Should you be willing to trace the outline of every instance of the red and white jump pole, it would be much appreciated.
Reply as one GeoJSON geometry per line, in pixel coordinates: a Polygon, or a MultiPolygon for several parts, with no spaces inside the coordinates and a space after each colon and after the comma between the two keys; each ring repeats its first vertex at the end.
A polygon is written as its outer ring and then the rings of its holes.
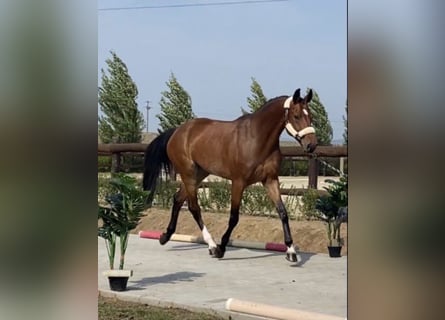
{"type": "MultiPolygon", "coordinates": [[[[287,248],[285,244],[276,243],[270,242],[265,243],[252,241],[239,240],[233,239],[235,240],[229,240],[228,246],[244,248],[253,249],[266,250],[271,251],[286,252],[287,248]]],[[[179,234],[173,234],[170,240],[184,242],[198,243],[202,244],[206,244],[201,236],[195,236],[179,234]]],[[[162,231],[140,231],[138,235],[142,238],[155,239],[159,239],[162,234],[162,231]]]]}

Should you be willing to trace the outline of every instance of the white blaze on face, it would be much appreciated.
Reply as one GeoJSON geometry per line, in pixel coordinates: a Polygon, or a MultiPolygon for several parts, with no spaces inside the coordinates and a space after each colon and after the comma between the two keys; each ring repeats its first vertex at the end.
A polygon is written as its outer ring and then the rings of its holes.
{"type": "Polygon", "coordinates": [[[303,109],[303,113],[307,116],[309,115],[308,111],[305,109],[303,109]]]}
{"type": "Polygon", "coordinates": [[[208,231],[206,227],[207,226],[204,226],[202,232],[203,238],[205,242],[209,245],[209,248],[216,248],[216,244],[212,238],[211,234],[208,231]]]}

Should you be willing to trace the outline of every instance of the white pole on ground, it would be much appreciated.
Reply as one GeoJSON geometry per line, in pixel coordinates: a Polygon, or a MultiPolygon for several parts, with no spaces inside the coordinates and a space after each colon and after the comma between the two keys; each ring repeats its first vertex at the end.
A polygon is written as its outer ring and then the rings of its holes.
{"type": "Polygon", "coordinates": [[[269,318],[280,320],[344,320],[345,318],[329,315],[293,309],[274,306],[247,301],[238,300],[231,298],[226,301],[226,309],[231,311],[249,314],[269,318]]]}

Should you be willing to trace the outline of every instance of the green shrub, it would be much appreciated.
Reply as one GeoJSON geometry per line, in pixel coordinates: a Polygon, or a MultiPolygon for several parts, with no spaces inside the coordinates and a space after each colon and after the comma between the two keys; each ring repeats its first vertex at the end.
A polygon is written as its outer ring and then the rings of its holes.
{"type": "Polygon", "coordinates": [[[303,217],[308,220],[314,220],[317,216],[316,202],[319,197],[317,190],[311,188],[307,189],[306,189],[301,197],[301,203],[299,203],[299,208],[303,217]]]}
{"type": "Polygon", "coordinates": [[[105,201],[105,196],[112,191],[111,189],[112,187],[110,183],[111,176],[110,175],[100,174],[102,175],[98,175],[98,201],[101,202],[105,201]]]}
{"type": "Polygon", "coordinates": [[[178,184],[175,182],[170,180],[164,181],[166,180],[159,179],[158,183],[156,187],[154,198],[154,204],[159,207],[164,208],[170,208],[173,204],[173,197],[176,192],[178,188],[178,184]]]}
{"type": "Polygon", "coordinates": [[[297,188],[293,186],[291,186],[290,190],[290,194],[285,197],[283,197],[284,199],[284,203],[285,207],[287,210],[289,219],[293,220],[298,219],[299,219],[299,215],[300,207],[299,201],[295,191],[297,188]]]}
{"type": "Polygon", "coordinates": [[[252,185],[245,189],[242,199],[241,204],[243,212],[249,215],[269,216],[274,213],[274,205],[268,196],[266,191],[263,186],[256,185],[252,185]]]}
{"type": "Polygon", "coordinates": [[[111,166],[112,162],[111,160],[111,156],[98,156],[98,164],[97,162],[98,168],[98,172],[110,172],[111,170],[111,166]]]}
{"type": "Polygon", "coordinates": [[[213,208],[219,211],[224,210],[230,207],[231,199],[231,187],[228,181],[227,180],[223,181],[216,181],[211,184],[209,188],[209,198],[213,208]]]}
{"type": "Polygon", "coordinates": [[[206,189],[202,188],[203,189],[198,190],[198,202],[202,210],[207,211],[211,211],[212,209],[212,205],[208,192],[210,192],[206,189]]]}

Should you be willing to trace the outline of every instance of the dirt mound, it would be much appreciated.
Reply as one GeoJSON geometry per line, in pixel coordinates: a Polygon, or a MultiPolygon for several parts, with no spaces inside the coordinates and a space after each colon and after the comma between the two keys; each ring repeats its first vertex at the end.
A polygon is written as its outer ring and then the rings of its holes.
{"type": "MultiPolygon", "coordinates": [[[[272,218],[241,215],[239,222],[232,234],[232,239],[265,242],[272,242],[283,243],[284,239],[281,221],[277,218],[272,218]]],[[[327,243],[326,226],[323,222],[317,221],[290,221],[290,227],[295,245],[303,252],[323,253],[327,253],[327,243]]],[[[170,218],[170,211],[153,208],[146,210],[146,215],[133,233],[137,233],[141,230],[154,230],[165,231],[170,218]]],[[[203,212],[203,218],[204,222],[216,242],[220,240],[227,227],[229,217],[229,213],[209,213],[203,212]]],[[[185,209],[182,209],[179,216],[176,233],[191,235],[201,235],[197,225],[189,211],[185,209]]],[[[342,250],[342,255],[347,255],[347,224],[343,224],[341,228],[341,234],[345,240],[345,244],[342,250]]]]}

